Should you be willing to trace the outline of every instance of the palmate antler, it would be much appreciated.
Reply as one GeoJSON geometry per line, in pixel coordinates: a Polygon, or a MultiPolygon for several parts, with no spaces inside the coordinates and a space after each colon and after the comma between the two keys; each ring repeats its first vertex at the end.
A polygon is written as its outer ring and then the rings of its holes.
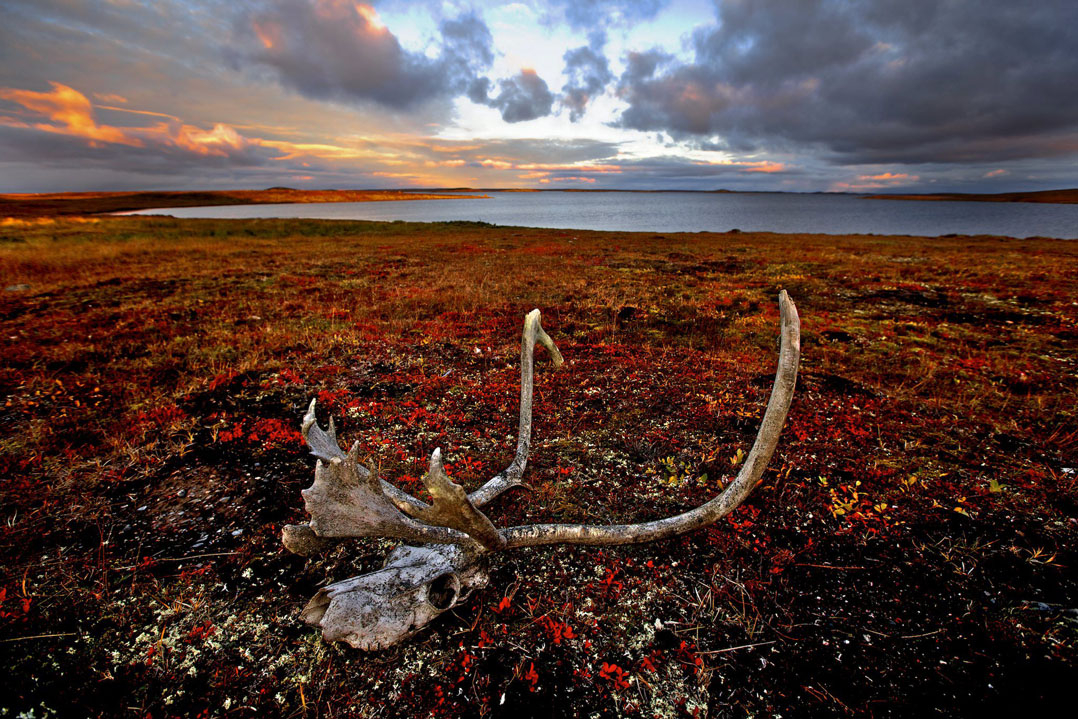
{"type": "Polygon", "coordinates": [[[314,485],[302,492],[311,523],[286,527],[282,539],[288,549],[306,555],[336,538],[378,536],[430,543],[419,547],[401,547],[391,553],[384,569],[323,588],[303,611],[304,620],[322,627],[325,640],[343,640],[359,648],[379,649],[399,642],[488,580],[481,561],[491,551],[551,544],[616,545],[656,541],[704,527],[722,518],[739,505],[756,486],[775,448],[793,396],[800,353],[800,322],[795,305],[784,290],[780,293],[781,339],[775,383],[754,444],[736,478],[717,497],[683,514],[643,523],[623,525],[540,524],[497,529],[479,509],[502,492],[520,484],[530,449],[535,342],[548,348],[557,367],[563,362],[557,347],[541,327],[539,309],[526,315],[522,342],[520,422],[516,455],[509,466],[470,495],[444,473],[439,449],[434,450],[424,482],[433,499],[431,506],[401,491],[358,462],[358,442],[347,455],[338,447],[332,419],[327,432],[316,425],[314,400],[303,420],[302,431],[317,462],[314,485]]]}

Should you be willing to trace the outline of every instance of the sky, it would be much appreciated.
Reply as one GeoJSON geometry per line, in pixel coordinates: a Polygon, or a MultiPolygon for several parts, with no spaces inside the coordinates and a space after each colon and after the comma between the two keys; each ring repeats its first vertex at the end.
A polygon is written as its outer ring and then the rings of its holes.
{"type": "Polygon", "coordinates": [[[1067,0],[564,0],[501,2],[448,0],[1,0],[0,5],[0,192],[264,188],[567,188],[881,192],[993,192],[1078,187],[1078,2],[1067,0]]]}

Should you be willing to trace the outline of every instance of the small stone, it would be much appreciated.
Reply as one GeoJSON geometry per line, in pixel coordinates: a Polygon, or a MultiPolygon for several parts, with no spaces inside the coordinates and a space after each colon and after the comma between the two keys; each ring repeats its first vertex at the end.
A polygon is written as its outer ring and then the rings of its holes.
{"type": "Polygon", "coordinates": [[[13,284],[5,287],[5,291],[14,292],[26,291],[30,289],[30,284],[13,284]]]}

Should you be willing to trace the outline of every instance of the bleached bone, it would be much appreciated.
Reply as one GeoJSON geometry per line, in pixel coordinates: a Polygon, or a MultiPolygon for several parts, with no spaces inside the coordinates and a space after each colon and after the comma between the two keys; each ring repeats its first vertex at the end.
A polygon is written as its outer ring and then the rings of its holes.
{"type": "Polygon", "coordinates": [[[442,466],[440,448],[434,450],[430,462],[430,468],[427,474],[423,476],[423,481],[433,500],[433,505],[416,512],[416,517],[430,525],[443,526],[463,532],[487,549],[500,549],[505,547],[506,541],[486,516],[479,511],[470,500],[462,487],[451,480],[446,474],[442,466]]]}
{"type": "Polygon", "coordinates": [[[795,305],[784,290],[779,295],[781,321],[779,358],[774,385],[755,441],[736,478],[715,498],[682,514],[653,521],[626,525],[594,525],[538,524],[497,529],[478,508],[521,481],[530,450],[535,342],[548,348],[557,367],[562,364],[561,353],[542,329],[538,309],[526,315],[522,342],[520,421],[517,452],[510,466],[469,495],[448,477],[442,466],[440,450],[435,450],[424,482],[434,501],[431,506],[401,491],[358,462],[358,442],[347,455],[339,449],[332,420],[326,432],[316,424],[313,400],[301,428],[317,461],[314,485],[302,492],[311,523],[286,527],[281,538],[286,548],[304,555],[324,549],[333,538],[383,536],[431,543],[418,547],[397,547],[382,570],[333,584],[320,591],[303,612],[304,621],[320,626],[327,641],[343,640],[358,648],[381,649],[401,641],[456,604],[464,593],[487,582],[482,562],[489,551],[552,544],[616,545],[657,541],[713,524],[737,507],[757,485],[775,449],[793,397],[800,354],[800,323],[795,305]]]}
{"type": "Polygon", "coordinates": [[[477,588],[486,586],[489,577],[477,553],[456,545],[427,545],[416,547],[403,545],[394,549],[387,558],[383,569],[326,586],[313,597],[302,612],[301,618],[309,624],[322,626],[325,641],[344,641],[357,649],[374,650],[387,648],[411,636],[440,614],[452,608],[477,588]]]}

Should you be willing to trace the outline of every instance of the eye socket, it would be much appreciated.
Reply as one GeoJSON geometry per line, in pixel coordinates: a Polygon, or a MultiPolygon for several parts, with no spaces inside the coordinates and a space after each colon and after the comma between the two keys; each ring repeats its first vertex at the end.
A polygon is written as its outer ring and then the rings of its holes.
{"type": "Polygon", "coordinates": [[[447,610],[455,604],[460,591],[460,583],[456,575],[452,573],[446,573],[435,578],[428,587],[427,600],[434,608],[441,610],[447,610]]]}

